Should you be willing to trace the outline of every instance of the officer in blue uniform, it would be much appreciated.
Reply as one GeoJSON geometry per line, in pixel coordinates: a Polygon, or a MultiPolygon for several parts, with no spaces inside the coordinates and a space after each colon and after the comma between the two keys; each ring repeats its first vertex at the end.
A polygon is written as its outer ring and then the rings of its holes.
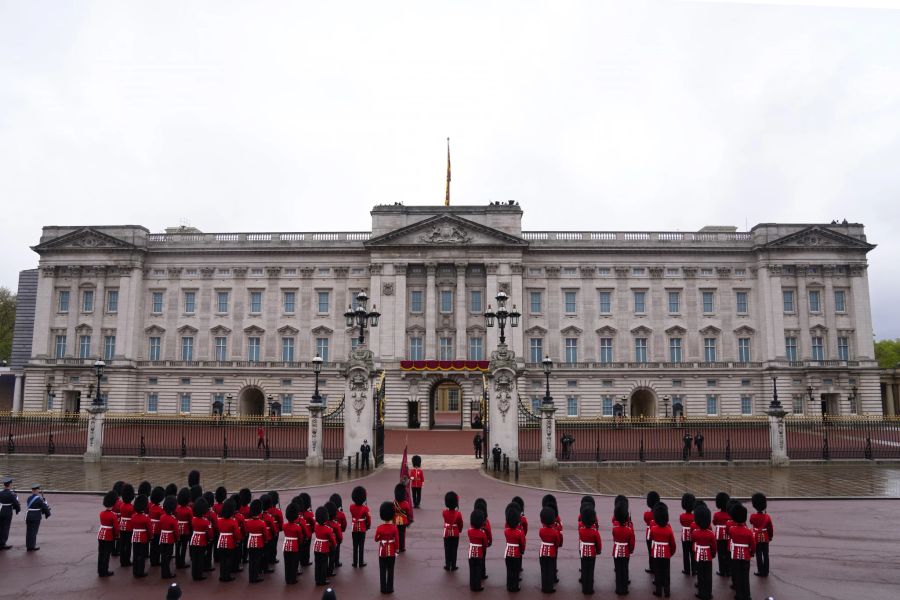
{"type": "Polygon", "coordinates": [[[37,536],[40,525],[43,518],[49,518],[51,513],[49,506],[44,499],[39,485],[36,484],[32,486],[32,492],[26,502],[26,551],[36,551],[40,549],[37,545],[37,536]]]}
{"type": "Polygon", "coordinates": [[[0,550],[6,550],[12,547],[7,544],[13,513],[14,510],[17,515],[21,508],[17,496],[11,489],[12,477],[3,477],[3,487],[0,491],[0,550]]]}

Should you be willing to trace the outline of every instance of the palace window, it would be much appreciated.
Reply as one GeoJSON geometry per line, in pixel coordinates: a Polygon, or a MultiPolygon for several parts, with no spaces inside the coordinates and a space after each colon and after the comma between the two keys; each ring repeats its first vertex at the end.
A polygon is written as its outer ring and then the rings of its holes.
{"type": "Polygon", "coordinates": [[[540,314],[542,311],[542,292],[538,291],[532,291],[529,293],[530,303],[530,314],[540,314]]]}
{"type": "Polygon", "coordinates": [[[68,313],[69,309],[70,297],[70,291],[66,290],[60,290],[58,294],[58,313],[68,313]]]}
{"type": "Polygon", "coordinates": [[[63,334],[64,335],[55,335],[55,358],[64,358],[65,356],[67,341],[67,336],[63,334]]]}
{"type": "Polygon", "coordinates": [[[479,337],[470,337],[468,341],[468,360],[484,360],[484,355],[483,338],[479,337]]]}
{"type": "Polygon", "coordinates": [[[454,350],[453,337],[439,337],[439,360],[454,360],[454,350]]]}
{"type": "Polygon", "coordinates": [[[163,292],[159,291],[154,291],[156,292],[152,292],[151,301],[151,307],[152,313],[157,314],[161,314],[163,311],[163,292]]]}
{"type": "Polygon", "coordinates": [[[634,314],[642,314],[646,312],[646,291],[633,291],[634,309],[634,314]]]}
{"type": "Polygon", "coordinates": [[[844,290],[834,290],[834,298],[835,312],[842,313],[846,312],[846,294],[844,290]]]}
{"type": "Polygon", "coordinates": [[[283,294],[283,313],[295,313],[296,297],[296,292],[292,291],[284,291],[283,294]]]}
{"type": "Polygon", "coordinates": [[[712,291],[702,291],[702,307],[703,313],[713,313],[715,310],[715,293],[712,291]]]}
{"type": "Polygon", "coordinates": [[[295,337],[282,337],[282,361],[290,363],[290,362],[294,362],[294,357],[295,337]]]}
{"type": "Polygon", "coordinates": [[[409,341],[409,360],[424,360],[423,340],[421,337],[411,337],[409,341]]]}
{"type": "Polygon", "coordinates": [[[319,357],[321,357],[324,362],[329,362],[329,339],[325,337],[316,338],[316,352],[319,357]]]}
{"type": "Polygon", "coordinates": [[[783,296],[783,313],[794,313],[795,311],[794,290],[783,290],[782,294],[783,296]]]}
{"type": "Polygon", "coordinates": [[[736,291],[736,310],[738,314],[746,314],[749,312],[748,299],[748,293],[745,291],[736,291]]]}
{"type": "Polygon", "coordinates": [[[79,351],[78,356],[82,359],[86,359],[90,357],[91,335],[80,335],[79,338],[79,351]]]}
{"type": "Polygon", "coordinates": [[[229,292],[225,291],[218,291],[216,294],[217,304],[216,313],[228,313],[229,297],[229,292]]]}
{"type": "Polygon", "coordinates": [[[716,362],[717,358],[717,342],[716,338],[704,338],[704,360],[709,363],[716,362]]]}
{"type": "Polygon", "coordinates": [[[281,394],[281,413],[285,415],[291,415],[293,411],[293,394],[281,394]]]}
{"type": "Polygon", "coordinates": [[[104,351],[103,353],[105,361],[109,361],[113,360],[115,353],[116,339],[116,335],[105,335],[104,338],[104,351]]]}
{"type": "Polygon", "coordinates": [[[107,294],[106,311],[109,313],[116,313],[118,308],[118,297],[119,293],[117,289],[107,289],[107,294]]]}
{"type": "Polygon", "coordinates": [[[751,362],[751,351],[750,338],[738,338],[738,362],[745,363],[751,362]]]}
{"type": "Polygon", "coordinates": [[[262,307],[262,291],[250,291],[250,313],[256,314],[261,313],[262,307]]]}
{"type": "Polygon", "coordinates": [[[840,360],[845,361],[849,360],[849,338],[845,336],[840,336],[837,338],[838,358],[840,360]]]}
{"type": "Polygon", "coordinates": [[[470,290],[469,297],[469,309],[471,313],[480,314],[483,312],[483,295],[481,290],[470,290]]]}
{"type": "Polygon", "coordinates": [[[752,415],[752,395],[741,395],[741,414],[744,416],[752,415]]]}
{"type": "Polygon", "coordinates": [[[529,342],[530,362],[533,363],[541,363],[544,357],[543,350],[543,338],[530,338],[529,342]]]}
{"type": "Polygon", "coordinates": [[[578,417],[578,400],[577,396],[567,396],[566,401],[566,417],[578,417]]]}
{"type": "Polygon", "coordinates": [[[317,310],[318,314],[327,314],[329,311],[330,295],[329,291],[317,291],[317,310]]]}
{"type": "Polygon", "coordinates": [[[453,290],[440,290],[440,313],[453,313],[453,290]]]}
{"type": "Polygon", "coordinates": [[[181,413],[190,413],[191,409],[191,393],[181,393],[180,398],[179,409],[181,413]]]}
{"type": "Polygon", "coordinates": [[[706,396],[706,407],[708,416],[716,416],[718,413],[718,396],[711,394],[706,396]]]}
{"type": "Polygon", "coordinates": [[[258,362],[260,359],[260,338],[256,336],[252,336],[247,338],[248,344],[248,361],[253,362],[258,362]]]}
{"type": "Polygon", "coordinates": [[[676,291],[668,291],[668,312],[671,314],[675,314],[680,312],[680,292],[676,291]]]}
{"type": "Polygon", "coordinates": [[[217,336],[214,341],[215,345],[215,350],[214,355],[216,361],[228,361],[227,337],[223,336],[217,336]]]}
{"type": "Polygon", "coordinates": [[[821,312],[821,294],[819,290],[809,290],[808,294],[809,304],[809,311],[812,313],[816,313],[821,312]]]}
{"type": "Polygon", "coordinates": [[[181,342],[182,340],[182,344],[181,361],[193,361],[193,354],[194,338],[191,336],[183,336],[181,342]]]}
{"type": "Polygon", "coordinates": [[[160,361],[161,338],[156,336],[149,337],[149,343],[148,360],[153,361],[160,361]]]}
{"type": "Polygon", "coordinates": [[[607,417],[613,416],[613,397],[609,395],[603,395],[602,398],[602,416],[607,417]]]}
{"type": "Polygon", "coordinates": [[[785,336],[785,347],[786,357],[788,361],[795,362],[798,360],[797,347],[797,338],[792,336],[785,336]]]}
{"type": "Polygon", "coordinates": [[[565,338],[565,362],[570,363],[574,363],[578,361],[577,342],[578,342],[577,338],[565,338]]]}
{"type": "Polygon", "coordinates": [[[674,337],[669,339],[669,361],[673,363],[682,363],[682,339],[680,338],[674,337]]]}
{"type": "Polygon", "coordinates": [[[188,314],[194,313],[196,309],[196,293],[193,291],[185,291],[184,294],[184,312],[188,314]]]}
{"type": "Polygon", "coordinates": [[[821,336],[815,336],[815,335],[811,337],[811,356],[812,360],[817,361],[824,361],[824,338],[821,336]]]}
{"type": "Polygon", "coordinates": [[[613,339],[609,337],[600,338],[600,352],[599,359],[601,363],[610,363],[614,362],[613,339]]]}
{"type": "Polygon", "coordinates": [[[151,392],[147,394],[147,413],[156,413],[158,410],[158,392],[151,392]]]}
{"type": "Polygon", "coordinates": [[[648,361],[647,348],[647,338],[635,338],[635,361],[639,363],[645,363],[648,361]]]}
{"type": "Polygon", "coordinates": [[[566,314],[575,314],[577,311],[577,295],[575,291],[564,291],[564,309],[566,314]]]}
{"type": "Polygon", "coordinates": [[[611,314],[611,299],[612,295],[610,291],[600,291],[598,294],[598,298],[599,312],[602,314],[611,314]]]}
{"type": "Polygon", "coordinates": [[[93,312],[94,304],[94,290],[82,290],[82,312],[86,313],[93,312]]]}
{"type": "Polygon", "coordinates": [[[420,290],[412,290],[409,292],[410,304],[410,309],[409,309],[411,313],[423,313],[423,292],[420,290]]]}

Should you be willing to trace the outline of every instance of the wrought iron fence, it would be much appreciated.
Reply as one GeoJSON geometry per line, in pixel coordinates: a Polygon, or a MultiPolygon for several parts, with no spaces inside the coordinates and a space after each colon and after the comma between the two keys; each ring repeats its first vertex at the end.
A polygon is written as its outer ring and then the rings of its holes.
{"type": "Polygon", "coordinates": [[[818,417],[790,416],[785,419],[788,456],[792,459],[819,459],[823,460],[838,459],[893,459],[900,458],[900,418],[895,417],[867,416],[818,417]]]}
{"type": "Polygon", "coordinates": [[[229,416],[133,415],[108,414],[105,418],[102,451],[104,455],[119,456],[166,457],[262,458],[305,459],[307,455],[307,419],[297,417],[229,416]]]}
{"type": "Polygon", "coordinates": [[[518,418],[518,441],[519,447],[518,452],[520,461],[538,461],[541,456],[541,417],[532,412],[531,408],[526,405],[520,396],[518,400],[519,405],[518,418]]]}
{"type": "Polygon", "coordinates": [[[54,413],[48,412],[16,413],[0,412],[0,433],[5,438],[0,446],[0,454],[55,454],[76,455],[86,452],[88,419],[80,414],[74,413],[54,413]]]}
{"type": "Polygon", "coordinates": [[[340,402],[336,408],[332,411],[323,415],[322,420],[323,431],[322,432],[322,450],[324,459],[342,459],[344,455],[344,398],[342,397],[340,402]]]}
{"type": "Polygon", "coordinates": [[[617,418],[595,419],[556,419],[557,456],[560,461],[666,461],[699,459],[710,460],[745,460],[770,458],[770,442],[768,421],[765,417],[717,418],[617,418]]]}

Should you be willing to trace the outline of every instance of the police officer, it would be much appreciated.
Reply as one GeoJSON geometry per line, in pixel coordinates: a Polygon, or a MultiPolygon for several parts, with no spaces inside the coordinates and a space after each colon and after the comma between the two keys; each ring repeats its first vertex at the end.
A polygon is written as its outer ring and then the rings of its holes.
{"type": "Polygon", "coordinates": [[[27,551],[36,551],[40,549],[37,545],[37,536],[42,518],[49,518],[51,513],[49,506],[44,499],[39,485],[36,484],[32,486],[32,492],[26,502],[26,547],[27,551]]]}
{"type": "Polygon", "coordinates": [[[688,461],[690,457],[693,439],[691,435],[688,431],[685,431],[683,438],[683,460],[688,461]]]}
{"type": "Polygon", "coordinates": [[[499,445],[495,443],[493,450],[492,448],[493,470],[496,471],[501,471],[501,461],[502,451],[499,445]]]}
{"type": "Polygon", "coordinates": [[[473,439],[473,442],[475,454],[475,458],[478,459],[482,458],[482,451],[483,439],[480,433],[476,433],[473,439]]]}
{"type": "Polygon", "coordinates": [[[3,488],[0,492],[0,550],[6,550],[12,548],[7,543],[11,521],[12,521],[13,509],[17,515],[21,508],[17,497],[11,488],[12,481],[12,477],[3,477],[3,488]]]}
{"type": "Polygon", "coordinates": [[[370,469],[369,457],[371,452],[371,447],[365,439],[360,448],[362,467],[363,469],[368,470],[370,469]]]}
{"type": "Polygon", "coordinates": [[[697,432],[694,438],[694,444],[698,452],[699,457],[703,458],[704,454],[703,453],[703,447],[704,437],[700,431],[697,432]]]}

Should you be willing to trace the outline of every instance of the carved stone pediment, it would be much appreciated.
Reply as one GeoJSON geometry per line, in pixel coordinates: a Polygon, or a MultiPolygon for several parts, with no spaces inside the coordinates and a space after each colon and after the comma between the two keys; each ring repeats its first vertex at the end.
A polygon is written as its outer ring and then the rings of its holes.
{"type": "Polygon", "coordinates": [[[334,334],[333,330],[324,325],[320,325],[312,329],[311,332],[313,335],[322,336],[328,336],[334,334]]]}
{"type": "Polygon", "coordinates": [[[682,336],[686,334],[687,330],[681,326],[675,325],[665,330],[665,333],[669,336],[682,336]]]}
{"type": "Polygon", "coordinates": [[[367,246],[405,246],[422,244],[440,246],[515,246],[524,247],[529,244],[521,238],[452,214],[445,214],[434,216],[371,239],[363,243],[367,246]]]}
{"type": "Polygon", "coordinates": [[[233,331],[231,329],[223,325],[218,325],[210,329],[210,333],[217,336],[228,335],[233,331]]]}
{"type": "Polygon", "coordinates": [[[142,250],[130,243],[90,227],[83,227],[74,231],[31,247],[36,253],[41,254],[46,252],[59,250],[74,251],[91,251],[95,250],[114,251],[129,250],[127,251],[142,250]]]}
{"type": "Polygon", "coordinates": [[[152,336],[156,335],[160,335],[165,333],[165,329],[157,325],[152,325],[144,329],[145,334],[152,336]]]}
{"type": "Polygon", "coordinates": [[[700,334],[708,336],[717,336],[721,333],[721,329],[711,325],[709,325],[699,330],[700,334]]]}
{"type": "Polygon", "coordinates": [[[292,336],[298,334],[299,330],[289,325],[285,325],[277,329],[278,333],[283,336],[292,336]]]}
{"type": "Polygon", "coordinates": [[[93,328],[89,325],[85,323],[82,323],[75,327],[76,333],[81,334],[89,334],[92,332],[93,328]]]}
{"type": "Polygon", "coordinates": [[[264,329],[256,325],[251,325],[243,329],[245,334],[250,335],[262,335],[265,331],[264,329]]]}
{"type": "Polygon", "coordinates": [[[749,336],[755,334],[755,330],[751,327],[744,325],[734,329],[734,334],[739,335],[749,336]]]}
{"type": "Polygon", "coordinates": [[[609,326],[604,326],[594,331],[602,337],[614,337],[617,333],[617,329],[613,327],[609,326]]]}
{"type": "Polygon", "coordinates": [[[636,336],[646,336],[652,334],[652,329],[648,327],[642,325],[631,329],[631,333],[636,336]]]}
{"type": "Polygon", "coordinates": [[[812,225],[790,234],[764,244],[763,247],[785,249],[814,249],[818,248],[841,249],[851,249],[868,251],[876,247],[866,242],[833,230],[821,225],[812,225]]]}
{"type": "Polygon", "coordinates": [[[583,332],[583,330],[577,327],[573,326],[569,326],[561,330],[561,335],[571,337],[576,337],[580,336],[583,332]]]}
{"type": "Polygon", "coordinates": [[[192,335],[198,333],[198,329],[192,326],[188,325],[183,325],[176,330],[176,331],[182,335],[186,334],[190,334],[192,335]]]}
{"type": "Polygon", "coordinates": [[[547,331],[545,328],[536,325],[531,327],[524,331],[525,335],[528,337],[542,337],[546,335],[547,331]]]}

